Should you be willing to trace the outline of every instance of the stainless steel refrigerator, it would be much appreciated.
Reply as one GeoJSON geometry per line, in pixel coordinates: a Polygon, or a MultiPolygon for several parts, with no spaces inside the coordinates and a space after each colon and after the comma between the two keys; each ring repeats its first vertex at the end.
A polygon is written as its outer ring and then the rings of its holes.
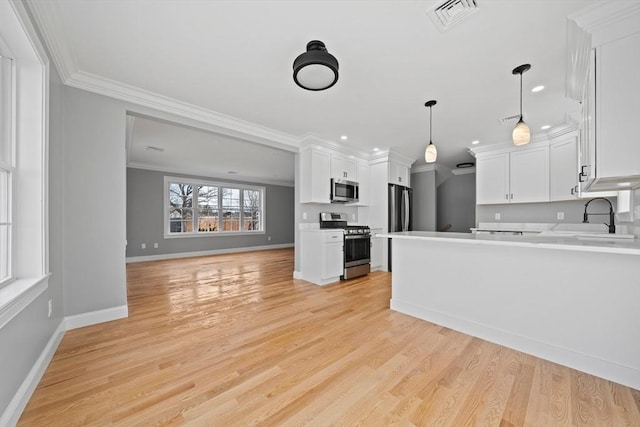
{"type": "MultiPolygon", "coordinates": [[[[389,184],[388,189],[388,232],[412,231],[412,189],[407,187],[393,184],[389,184]]],[[[392,272],[392,262],[391,264],[392,254],[391,247],[392,239],[389,239],[388,246],[388,270],[392,272]]]]}

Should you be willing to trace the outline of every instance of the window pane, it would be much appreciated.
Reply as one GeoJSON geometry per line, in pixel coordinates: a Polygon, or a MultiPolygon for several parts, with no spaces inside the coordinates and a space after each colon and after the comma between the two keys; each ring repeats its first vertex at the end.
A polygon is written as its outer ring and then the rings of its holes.
{"type": "Polygon", "coordinates": [[[240,231],[240,189],[236,188],[228,188],[222,187],[222,231],[240,231]]]}
{"type": "Polygon", "coordinates": [[[11,109],[12,105],[11,82],[11,60],[0,56],[0,162],[10,166],[12,162],[11,155],[11,109]]]}
{"type": "Polygon", "coordinates": [[[0,223],[9,223],[9,188],[10,190],[9,181],[9,172],[2,169],[0,169],[0,223]]]}
{"type": "Polygon", "coordinates": [[[193,213],[191,208],[170,208],[170,219],[169,230],[171,233],[192,232],[193,230],[193,213]]]}
{"type": "Polygon", "coordinates": [[[262,230],[261,210],[262,206],[261,197],[261,190],[253,190],[245,189],[243,192],[243,230],[251,231],[262,230]]]}
{"type": "Polygon", "coordinates": [[[0,252],[3,256],[0,256],[0,282],[4,281],[5,279],[9,278],[9,269],[10,257],[9,248],[10,244],[9,239],[9,225],[0,225],[0,252]]]}
{"type": "Polygon", "coordinates": [[[216,209],[202,208],[198,210],[198,232],[209,232],[218,231],[218,210],[216,209]]]}
{"type": "Polygon", "coordinates": [[[189,208],[193,206],[192,198],[192,194],[193,190],[191,185],[187,184],[175,183],[170,183],[169,191],[170,205],[172,207],[189,207],[189,208]]]}

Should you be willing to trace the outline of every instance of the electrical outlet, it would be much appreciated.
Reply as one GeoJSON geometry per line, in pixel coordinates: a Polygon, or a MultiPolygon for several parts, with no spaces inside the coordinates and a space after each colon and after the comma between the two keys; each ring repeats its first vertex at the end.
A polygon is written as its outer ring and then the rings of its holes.
{"type": "Polygon", "coordinates": [[[496,213],[494,214],[495,220],[500,220],[501,218],[501,213],[496,213]]]}
{"type": "Polygon", "coordinates": [[[563,220],[565,219],[564,212],[557,212],[557,220],[563,220]]]}
{"type": "Polygon", "coordinates": [[[268,236],[268,241],[271,241],[271,236],[268,236]]]}
{"type": "Polygon", "coordinates": [[[354,212],[352,215],[352,220],[355,220],[356,219],[356,215],[354,212]]]}
{"type": "Polygon", "coordinates": [[[306,220],[307,218],[307,212],[303,212],[302,217],[303,220],[306,220]]]}
{"type": "Polygon", "coordinates": [[[154,243],[153,246],[153,247],[157,249],[158,247],[158,243],[154,243]]]}
{"type": "Polygon", "coordinates": [[[49,299],[48,302],[48,318],[50,318],[52,314],[52,299],[49,299]]]}
{"type": "Polygon", "coordinates": [[[144,243],[141,244],[141,249],[146,249],[146,244],[144,243]]]}

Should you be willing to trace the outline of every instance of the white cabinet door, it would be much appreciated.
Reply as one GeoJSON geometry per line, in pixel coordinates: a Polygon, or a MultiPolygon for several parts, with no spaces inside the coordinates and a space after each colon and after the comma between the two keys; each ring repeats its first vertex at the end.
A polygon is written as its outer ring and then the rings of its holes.
{"type": "Polygon", "coordinates": [[[555,201],[576,199],[578,195],[578,138],[576,132],[574,134],[561,137],[556,141],[552,141],[549,151],[550,187],[550,200],[555,201]]]}
{"type": "Polygon", "coordinates": [[[370,202],[370,194],[371,190],[370,181],[370,168],[368,163],[358,161],[357,164],[357,174],[356,178],[359,185],[359,201],[355,206],[368,206],[370,202]]]}
{"type": "Polygon", "coordinates": [[[389,162],[388,167],[388,183],[395,184],[410,187],[410,170],[409,168],[394,162],[389,162]]]}
{"type": "Polygon", "coordinates": [[[640,79],[637,72],[640,67],[640,32],[601,46],[596,49],[596,146],[597,174],[598,178],[635,176],[640,174],[640,144],[638,140],[638,118],[640,114],[640,79]]]}
{"type": "Polygon", "coordinates": [[[356,180],[357,170],[356,163],[355,159],[352,159],[333,154],[331,157],[331,176],[332,178],[349,180],[354,181],[356,180]]]}
{"type": "Polygon", "coordinates": [[[476,204],[497,204],[509,202],[509,153],[504,153],[477,158],[476,181],[476,204]]]}
{"type": "Polygon", "coordinates": [[[381,269],[383,262],[383,246],[388,240],[380,237],[372,237],[371,239],[370,262],[370,266],[372,270],[377,269],[381,269]]]}
{"type": "Polygon", "coordinates": [[[544,202],[549,201],[549,147],[538,147],[524,150],[519,150],[510,153],[509,177],[510,187],[509,198],[511,203],[538,202],[544,202]]]}
{"type": "Polygon", "coordinates": [[[342,275],[344,263],[343,256],[343,251],[342,234],[340,237],[341,240],[337,242],[327,242],[323,244],[323,260],[322,279],[327,279],[342,275]]]}
{"type": "Polygon", "coordinates": [[[331,157],[329,153],[313,149],[308,149],[300,153],[300,203],[330,203],[330,183],[331,157]]]}

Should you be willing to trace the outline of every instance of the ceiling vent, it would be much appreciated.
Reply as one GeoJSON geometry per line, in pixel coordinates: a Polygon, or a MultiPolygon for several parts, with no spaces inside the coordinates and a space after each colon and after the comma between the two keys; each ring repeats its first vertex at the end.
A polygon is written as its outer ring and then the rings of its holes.
{"type": "Polygon", "coordinates": [[[441,32],[445,31],[466,17],[479,10],[477,0],[447,0],[443,2],[439,1],[434,4],[434,6],[426,11],[429,17],[438,29],[441,32]]]}
{"type": "MultiPolygon", "coordinates": [[[[511,116],[506,117],[498,118],[498,122],[501,124],[506,124],[514,120],[519,120],[520,118],[520,114],[516,114],[511,116]]],[[[527,114],[524,114],[523,112],[523,119],[525,119],[527,118],[527,114]]]]}

